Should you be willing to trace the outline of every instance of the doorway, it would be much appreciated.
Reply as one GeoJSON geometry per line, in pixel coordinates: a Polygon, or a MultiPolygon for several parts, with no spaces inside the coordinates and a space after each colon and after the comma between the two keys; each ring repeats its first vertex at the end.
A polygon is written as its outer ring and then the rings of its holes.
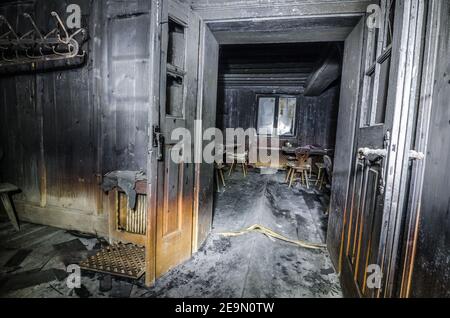
{"type": "MultiPolygon", "coordinates": [[[[238,161],[233,171],[230,164],[224,168],[225,190],[222,178],[217,176],[217,166],[202,164],[197,165],[200,197],[197,208],[198,217],[209,220],[202,225],[209,229],[195,233],[211,233],[215,240],[223,232],[244,230],[250,226],[259,223],[289,237],[314,243],[326,243],[326,222],[332,174],[322,170],[324,184],[319,188],[317,163],[324,169],[323,156],[328,154],[332,162],[336,133],[344,36],[333,42],[324,41],[314,42],[280,43],[272,39],[276,43],[229,44],[219,45],[217,34],[205,25],[204,37],[209,39],[204,46],[203,58],[208,60],[208,75],[201,82],[204,86],[201,92],[203,101],[198,104],[204,112],[199,114],[204,128],[215,126],[222,130],[229,128],[253,128],[257,130],[260,125],[275,129],[283,127],[279,152],[284,162],[279,166],[263,166],[260,161],[243,168],[238,161]],[[311,170],[307,172],[308,181],[302,181],[301,173],[295,175],[291,185],[290,178],[286,181],[287,172],[286,165],[289,158],[296,162],[296,148],[302,148],[297,152],[320,153],[310,162],[311,170]],[[218,66],[217,73],[210,71],[214,61],[218,66]],[[295,150],[290,152],[283,152],[281,146],[295,150]],[[276,174],[266,175],[267,170],[277,170],[276,174]],[[213,58],[211,51],[218,55],[213,58]],[[310,92],[305,96],[305,88],[310,92]]],[[[285,255],[275,255],[279,242],[270,247],[260,245],[252,233],[245,240],[246,235],[229,241],[237,239],[246,250],[240,258],[245,259],[251,254],[252,260],[241,264],[242,270],[250,275],[243,282],[253,282],[259,274],[263,281],[274,282],[263,275],[277,272],[277,262],[290,274],[274,276],[292,279],[289,290],[296,290],[295,286],[302,274],[295,274],[286,258],[295,259],[294,264],[301,261],[296,258],[302,255],[304,264],[316,263],[317,272],[303,271],[312,284],[323,280],[323,271],[330,277],[337,277],[327,255],[320,260],[308,257],[296,247],[285,255]],[[266,272],[258,270],[259,263],[253,258],[266,257],[266,272]]],[[[198,249],[203,252],[211,247],[209,238],[198,238],[198,249]]],[[[342,295],[339,287],[328,281],[329,285],[325,284],[332,295],[342,295]]],[[[243,283],[242,289],[254,287],[255,285],[243,283]]],[[[262,236],[258,238],[266,243],[274,243],[262,236]]],[[[354,24],[358,19],[352,18],[354,24]]],[[[239,253],[234,249],[235,256],[239,253]]]]}
{"type": "MultiPolygon", "coordinates": [[[[396,148],[389,148],[390,144],[405,138],[399,119],[398,107],[405,102],[398,100],[395,82],[390,79],[397,73],[388,67],[390,60],[397,68],[396,58],[403,63],[405,59],[395,56],[389,60],[389,47],[385,46],[373,56],[374,68],[363,63],[371,53],[367,48],[369,41],[366,30],[366,19],[359,16],[317,17],[294,19],[283,19],[283,26],[275,19],[268,20],[200,22],[199,42],[197,106],[195,118],[201,121],[196,128],[194,152],[199,158],[208,142],[203,137],[205,130],[216,125],[217,118],[222,116],[223,122],[235,116],[217,108],[217,100],[226,100],[226,94],[217,89],[221,85],[220,81],[231,81],[237,84],[247,81],[248,74],[223,76],[219,67],[220,45],[274,45],[278,47],[295,43],[305,46],[312,43],[323,45],[342,42],[344,46],[332,45],[343,63],[335,63],[336,59],[325,55],[307,78],[290,77],[285,74],[278,77],[279,81],[304,81],[302,88],[309,94],[321,94],[329,89],[337,79],[341,78],[340,95],[336,139],[331,172],[327,173],[330,184],[331,204],[328,210],[330,217],[327,236],[328,248],[337,272],[342,269],[343,279],[350,283],[344,286],[349,291],[359,282],[353,262],[349,270],[344,271],[343,244],[349,240],[345,232],[357,240],[354,244],[360,253],[369,251],[373,242],[378,240],[383,248],[386,241],[395,242],[389,231],[397,232],[401,225],[395,222],[368,240],[360,229],[368,227],[372,218],[357,217],[358,231],[354,232],[349,226],[349,216],[354,202],[356,208],[373,214],[379,200],[386,197],[383,187],[390,189],[397,182],[402,182],[401,169],[396,163],[397,153],[396,148]],[[376,75],[374,90],[366,90],[372,73],[376,75]],[[392,103],[384,108],[383,102],[395,97],[396,111],[392,111],[392,103]],[[386,178],[387,171],[399,170],[395,178],[386,178]],[[298,31],[312,26],[315,32],[306,34],[298,31]],[[361,96],[370,101],[371,108],[361,102],[361,96]],[[389,82],[387,91],[380,90],[381,84],[389,82]],[[370,116],[363,116],[360,109],[367,109],[370,116]],[[360,161],[364,162],[363,170],[357,170],[360,161]],[[355,194],[362,195],[360,199],[355,200],[355,194]],[[286,25],[292,28],[290,32],[286,32],[286,25]],[[386,134],[391,128],[392,135],[386,134]],[[275,32],[268,32],[271,27],[275,32]]],[[[285,92],[273,87],[268,91],[259,92],[252,102],[247,103],[243,116],[236,116],[238,123],[229,122],[230,126],[240,124],[239,120],[248,121],[255,129],[258,136],[258,126],[276,130],[284,124],[287,141],[275,151],[283,152],[282,147],[291,148],[299,132],[297,125],[302,116],[298,114],[298,103],[292,103],[296,92],[285,92]]],[[[214,194],[222,178],[217,178],[214,164],[201,161],[195,163],[193,191],[192,238],[191,242],[192,254],[202,250],[208,241],[214,221],[214,194]]],[[[292,188],[291,178],[307,189],[311,180],[314,162],[307,162],[312,169],[293,169],[294,173],[287,174],[289,183],[288,189],[292,188]]],[[[395,208],[399,198],[395,198],[383,207],[382,225],[393,214],[397,219],[396,211],[386,211],[395,208]]],[[[407,37],[403,31],[404,23],[401,19],[395,21],[391,42],[395,42],[396,37],[407,37]]],[[[249,170],[242,156],[234,156],[234,166],[242,166],[242,176],[246,179],[249,170]]],[[[392,251],[376,251],[378,260],[394,258],[392,251]]],[[[259,165],[257,161],[255,169],[274,171],[282,167],[259,165]]],[[[385,36],[392,25],[386,22],[381,31],[385,36]]],[[[267,185],[275,180],[270,180],[263,174],[265,182],[255,182],[267,185]]],[[[261,79],[253,78],[252,82],[264,87],[266,83],[261,84],[261,79]]],[[[234,173],[231,166],[228,170],[232,185],[234,173]]],[[[301,151],[295,153],[294,162],[302,157],[301,151]]],[[[273,151],[275,147],[271,144],[265,150],[273,151]]],[[[408,12],[400,6],[400,12],[408,12]]],[[[251,51],[250,46],[242,51],[251,51]]],[[[264,200],[269,200],[264,191],[264,200]]],[[[176,250],[167,249],[169,254],[176,250]]],[[[387,0],[383,4],[393,4],[387,0]]],[[[353,295],[365,295],[360,292],[353,295]]],[[[219,202],[216,198],[216,209],[219,202]]]]}
{"type": "MultiPolygon", "coordinates": [[[[314,266],[315,272],[303,272],[309,274],[306,280],[313,280],[313,276],[318,276],[317,283],[327,275],[334,277],[331,281],[337,282],[334,270],[324,248],[326,237],[326,215],[332,178],[333,151],[337,120],[343,41],[359,19],[355,16],[336,19],[317,18],[316,23],[323,23],[323,27],[315,34],[317,40],[295,37],[286,42],[285,33],[281,30],[261,43],[240,43],[242,39],[233,44],[230,37],[223,38],[223,29],[231,27],[235,33],[246,24],[200,24],[199,38],[198,87],[196,118],[201,120],[200,127],[196,126],[194,153],[200,156],[208,141],[203,139],[204,131],[211,127],[228,128],[235,127],[259,129],[265,127],[276,131],[283,129],[282,136],[268,136],[270,140],[281,137],[282,142],[277,148],[271,143],[264,149],[281,154],[281,161],[276,166],[257,161],[253,167],[238,161],[234,163],[242,168],[243,173],[229,169],[228,186],[236,184],[235,190],[244,184],[248,186],[249,204],[247,212],[253,212],[251,201],[261,206],[264,213],[260,215],[247,213],[249,220],[256,216],[255,221],[281,211],[267,226],[276,233],[286,231],[282,236],[321,246],[320,266],[314,266]],[[245,73],[232,73],[237,69],[245,69],[237,63],[223,63],[219,66],[219,56],[232,60],[236,53],[252,64],[269,69],[269,74],[252,71],[253,82],[260,82],[251,88],[251,102],[246,105],[247,115],[234,117],[246,120],[244,124],[237,122],[221,127],[217,120],[226,114],[226,109],[218,107],[217,100],[224,100],[225,94],[219,90],[225,81],[232,82],[231,91],[248,79],[245,73]],[[304,236],[297,234],[301,229],[298,225],[301,218],[308,218],[307,228],[316,228],[313,232],[304,232],[304,236]],[[281,226],[277,229],[275,223],[282,222],[283,214],[297,224],[293,227],[281,226]],[[297,167],[298,159],[306,154],[305,169],[297,167]],[[284,194],[286,207],[280,206],[277,201],[284,194]],[[276,174],[268,175],[264,172],[279,170],[276,174]],[[292,168],[287,166],[289,159],[293,164],[292,168]],[[239,178],[243,175],[245,179],[243,184],[239,178]],[[328,159],[329,165],[324,162],[325,155],[328,159]],[[263,56],[271,51],[271,56],[263,56]]],[[[202,161],[195,164],[193,213],[192,222],[192,250],[195,259],[198,251],[204,252],[214,244],[214,236],[222,234],[214,232],[214,220],[220,220],[219,214],[213,215],[214,205],[217,213],[220,199],[214,196],[218,184],[215,180],[217,166],[202,161]]],[[[292,265],[289,271],[294,271],[300,260],[290,256],[293,250],[288,250],[283,263],[292,265]]],[[[312,21],[301,19],[286,22],[298,30],[309,25],[312,21]]],[[[167,172],[166,168],[158,170],[159,180],[170,180],[163,177],[167,172]]],[[[260,250],[277,251],[277,242],[268,241],[275,244],[273,248],[259,246],[260,250]]],[[[168,115],[166,103],[159,102],[162,107],[159,113],[168,115]]],[[[157,198],[164,198],[163,192],[170,193],[169,189],[163,187],[157,198]]],[[[241,236],[239,246],[249,246],[245,240],[245,236],[241,236]]],[[[278,257],[272,254],[271,265],[276,265],[278,257]]],[[[295,276],[293,272],[283,276],[287,280],[295,276]]],[[[161,57],[161,68],[166,67],[166,59],[161,57]]],[[[228,200],[227,196],[231,191],[224,191],[224,201],[228,200]]],[[[161,133],[167,138],[170,128],[161,133]]],[[[238,211],[242,208],[237,204],[232,210],[238,211]]],[[[166,248],[167,256],[175,250],[166,248]]],[[[273,271],[283,270],[283,265],[278,269],[272,266],[273,271]]],[[[155,223],[158,227],[158,219],[165,219],[158,215],[155,223]]],[[[330,291],[335,288],[333,283],[328,286],[330,291]]],[[[238,226],[227,230],[236,232],[238,226]]],[[[252,28],[259,28],[262,24],[255,24],[252,28]]],[[[157,277],[165,271],[157,270],[157,277]]],[[[162,242],[157,233],[156,242],[162,242]]],[[[156,243],[156,249],[165,247],[156,243]]],[[[285,285],[290,291],[294,285],[285,285]]],[[[332,294],[339,295],[339,291],[333,290],[332,294]]],[[[161,96],[168,91],[161,90],[161,96]]],[[[252,226],[243,222],[242,226],[252,226]]],[[[178,19],[172,19],[176,22],[183,22],[178,19]]],[[[248,255],[256,253],[254,249],[248,255]]]]}
{"type": "MultiPolygon", "coordinates": [[[[248,154],[245,163],[238,160],[215,166],[214,202],[212,234],[241,231],[255,225],[260,225],[284,237],[306,243],[325,245],[328,219],[327,214],[332,176],[327,171],[324,161],[325,156],[332,165],[339,103],[340,79],[340,67],[334,67],[333,63],[340,64],[342,43],[338,42],[291,43],[232,45],[221,45],[219,55],[218,96],[217,102],[216,125],[225,135],[225,148],[234,143],[227,138],[227,129],[241,129],[256,134],[256,145],[251,143],[250,136],[245,142],[244,152],[248,154]],[[277,161],[263,162],[258,155],[258,161],[250,160],[252,147],[256,147],[259,155],[277,152],[277,161]],[[329,84],[324,86],[320,77],[314,86],[311,80],[319,69],[323,69],[324,64],[334,70],[325,77],[329,84]],[[315,87],[320,83],[321,89],[315,87]]],[[[245,291],[244,295],[303,297],[307,296],[328,297],[342,296],[337,277],[326,249],[309,249],[278,240],[273,241],[261,234],[249,233],[238,237],[231,237],[229,241],[235,254],[247,260],[239,269],[247,274],[239,283],[245,291]],[[240,242],[241,251],[234,245],[240,242]]],[[[226,149],[224,160],[229,159],[230,152],[238,153],[240,149],[226,149]]],[[[217,251],[225,260],[229,250],[217,251]]]]}

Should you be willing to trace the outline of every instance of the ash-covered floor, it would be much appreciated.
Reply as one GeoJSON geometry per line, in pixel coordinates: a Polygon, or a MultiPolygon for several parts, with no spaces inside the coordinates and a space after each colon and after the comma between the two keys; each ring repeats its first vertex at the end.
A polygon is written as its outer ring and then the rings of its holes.
{"type": "Polygon", "coordinates": [[[95,252],[106,242],[100,238],[88,237],[49,227],[30,224],[24,224],[21,231],[16,234],[8,222],[0,223],[0,297],[286,297],[342,297],[338,278],[333,268],[327,251],[305,249],[283,241],[272,239],[260,233],[251,233],[236,237],[223,237],[220,232],[237,231],[254,224],[261,224],[289,238],[319,243],[325,242],[327,197],[312,189],[308,191],[299,185],[291,189],[283,182],[284,174],[262,175],[252,171],[246,179],[238,171],[227,180],[227,186],[224,192],[216,194],[214,219],[212,232],[203,246],[191,259],[170,271],[149,288],[143,287],[143,280],[137,281],[82,271],[81,289],[69,289],[66,284],[66,265],[76,263],[95,252]]]}

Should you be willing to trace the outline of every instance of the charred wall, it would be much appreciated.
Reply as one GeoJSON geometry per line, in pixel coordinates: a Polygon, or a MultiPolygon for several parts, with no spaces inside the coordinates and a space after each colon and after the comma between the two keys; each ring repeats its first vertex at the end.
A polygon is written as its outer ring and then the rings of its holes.
{"type": "Polygon", "coordinates": [[[21,192],[13,197],[20,219],[29,221],[90,232],[107,233],[106,215],[103,211],[104,194],[100,191],[101,175],[112,170],[140,170],[146,167],[148,107],[148,73],[149,43],[148,39],[149,15],[149,2],[144,0],[122,1],[105,1],[83,0],[57,1],[36,0],[32,1],[13,1],[0,5],[0,12],[19,30],[24,31],[22,13],[30,13],[43,31],[53,29],[54,23],[50,15],[51,11],[57,11],[64,20],[68,3],[80,4],[82,12],[82,27],[87,29],[88,40],[83,47],[87,54],[82,64],[75,67],[48,65],[39,72],[1,74],[0,79],[0,129],[1,147],[4,154],[0,162],[0,182],[10,182],[20,187],[21,192]]]}
{"type": "MultiPolygon", "coordinates": [[[[324,62],[326,53],[341,46],[339,42],[323,43],[309,43],[256,44],[240,45],[225,45],[221,47],[220,54],[218,100],[217,113],[217,124],[219,129],[232,128],[256,128],[258,107],[258,95],[288,95],[297,97],[297,105],[295,137],[283,138],[299,145],[316,144],[331,148],[334,148],[339,98],[339,84],[337,79],[317,96],[305,96],[304,89],[314,73],[324,62]]],[[[336,60],[341,60],[339,55],[336,60]]]]}
{"type": "Polygon", "coordinates": [[[257,99],[258,95],[291,95],[297,97],[296,132],[294,138],[282,138],[282,140],[288,140],[299,145],[315,144],[334,149],[336,134],[337,119],[339,96],[339,86],[335,85],[327,90],[322,95],[315,97],[304,96],[302,87],[235,87],[219,86],[217,124],[219,129],[232,128],[255,128],[257,119],[257,99]]]}

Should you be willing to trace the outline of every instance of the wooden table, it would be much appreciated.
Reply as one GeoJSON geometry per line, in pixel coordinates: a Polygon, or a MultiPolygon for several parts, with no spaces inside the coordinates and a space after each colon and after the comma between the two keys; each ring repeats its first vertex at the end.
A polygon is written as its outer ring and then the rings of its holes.
{"type": "Polygon", "coordinates": [[[253,165],[256,167],[259,168],[285,169],[288,162],[288,159],[286,155],[282,153],[281,149],[282,148],[266,146],[268,147],[258,147],[258,154],[259,152],[260,151],[279,152],[278,162],[270,162],[264,163],[259,161],[253,165]]]}
{"type": "Polygon", "coordinates": [[[288,155],[295,155],[296,153],[296,149],[299,147],[289,147],[283,146],[282,149],[283,152],[288,155]]]}
{"type": "Polygon", "coordinates": [[[4,208],[7,213],[10,220],[16,230],[19,231],[20,229],[19,224],[10,199],[9,194],[10,192],[14,192],[19,190],[19,188],[11,184],[7,183],[0,183],[0,198],[3,204],[4,208]]]}

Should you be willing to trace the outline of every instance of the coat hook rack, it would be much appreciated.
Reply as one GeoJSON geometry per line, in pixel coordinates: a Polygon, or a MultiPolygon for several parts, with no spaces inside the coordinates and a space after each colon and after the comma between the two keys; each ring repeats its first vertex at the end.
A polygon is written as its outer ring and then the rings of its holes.
{"type": "Polygon", "coordinates": [[[28,20],[31,25],[31,29],[22,35],[15,31],[5,16],[0,15],[0,27],[6,25],[6,32],[0,35],[0,66],[11,66],[32,63],[69,59],[85,56],[86,52],[80,48],[86,39],[87,31],[82,28],[76,30],[70,33],[57,13],[53,11],[51,14],[56,23],[56,27],[46,34],[41,33],[34,20],[30,14],[24,12],[23,16],[28,20]]]}

